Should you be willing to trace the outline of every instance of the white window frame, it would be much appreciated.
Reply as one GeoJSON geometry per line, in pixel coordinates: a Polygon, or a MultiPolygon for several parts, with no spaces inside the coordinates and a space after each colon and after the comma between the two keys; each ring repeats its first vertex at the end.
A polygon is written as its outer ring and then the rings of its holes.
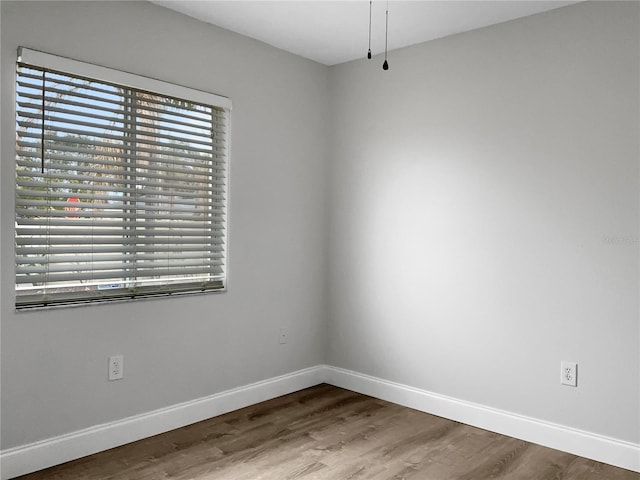
{"type": "MultiPolygon", "coordinates": [[[[18,51],[18,64],[30,66],[40,69],[87,78],[91,80],[105,82],[167,97],[182,99],[224,110],[226,117],[226,139],[225,143],[226,153],[225,158],[226,170],[224,190],[228,199],[228,173],[230,134],[230,113],[232,105],[231,100],[226,97],[134,74],[21,47],[18,51]]],[[[43,295],[39,298],[21,301],[16,294],[16,306],[17,310],[65,305],[72,305],[105,301],[124,300],[154,296],[163,296],[179,294],[200,293],[195,289],[165,288],[156,288],[144,289],[136,294],[124,295],[109,295],[108,290],[63,298],[58,298],[54,295],[43,295]]],[[[226,291],[227,245],[227,225],[228,201],[225,199],[223,208],[224,212],[223,230],[224,234],[223,268],[222,287],[204,291],[211,292],[226,291]]]]}

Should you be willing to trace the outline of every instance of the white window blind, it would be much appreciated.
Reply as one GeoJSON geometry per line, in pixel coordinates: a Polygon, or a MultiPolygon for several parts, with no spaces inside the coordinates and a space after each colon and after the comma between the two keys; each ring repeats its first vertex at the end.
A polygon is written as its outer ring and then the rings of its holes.
{"type": "MultiPolygon", "coordinates": [[[[93,66],[93,72],[128,76],[126,85],[86,76],[69,70],[87,70],[84,63],[63,59],[64,72],[43,64],[61,59],[38,52],[23,51],[17,67],[16,98],[16,307],[21,308],[225,289],[225,279],[228,100],[214,95],[210,104],[132,87],[139,77],[142,85],[149,79],[93,66]],[[33,66],[29,58],[44,60],[33,66]]],[[[189,93],[189,89],[164,83],[171,92],[189,93]]],[[[194,97],[205,98],[207,94],[194,91],[194,97]]]]}

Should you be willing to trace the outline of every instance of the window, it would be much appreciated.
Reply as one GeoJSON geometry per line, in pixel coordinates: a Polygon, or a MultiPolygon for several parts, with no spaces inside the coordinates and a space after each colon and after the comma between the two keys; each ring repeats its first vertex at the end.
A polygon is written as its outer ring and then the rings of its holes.
{"type": "Polygon", "coordinates": [[[224,97],[22,48],[19,52],[16,87],[16,179],[15,278],[16,308],[24,308],[219,290],[225,289],[227,140],[231,102],[224,97]]]}

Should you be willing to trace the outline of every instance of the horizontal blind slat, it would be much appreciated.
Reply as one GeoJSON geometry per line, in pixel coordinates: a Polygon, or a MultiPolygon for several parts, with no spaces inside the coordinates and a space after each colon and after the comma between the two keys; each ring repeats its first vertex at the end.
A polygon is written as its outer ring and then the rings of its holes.
{"type": "MultiPolygon", "coordinates": [[[[123,252],[128,253],[134,252],[139,253],[168,253],[177,251],[172,245],[141,245],[135,246],[135,251],[133,245],[122,245],[112,244],[110,245],[84,245],[62,246],[49,246],[45,245],[24,247],[20,246],[16,247],[16,255],[26,256],[29,255],[51,255],[86,254],[90,253],[95,254],[107,254],[123,252]]],[[[203,248],[198,245],[185,245],[180,246],[180,252],[202,252],[203,248]]],[[[205,251],[210,252],[224,251],[223,240],[218,240],[217,244],[215,242],[205,251]]]]}
{"type": "Polygon", "coordinates": [[[180,275],[182,278],[186,275],[195,275],[199,274],[204,277],[209,274],[217,274],[223,272],[219,266],[206,269],[185,268],[183,269],[142,269],[134,275],[128,276],[130,272],[119,269],[111,271],[101,271],[73,272],[67,273],[51,272],[44,274],[37,274],[17,277],[21,283],[47,283],[54,287],[56,283],[74,281],[104,279],[126,281],[125,279],[137,280],[162,276],[180,275]],[[120,280],[124,277],[125,280],[120,280]]]}
{"type": "MultiPolygon", "coordinates": [[[[104,262],[108,262],[123,261],[124,256],[120,253],[113,253],[99,254],[93,253],[89,255],[80,255],[76,254],[72,255],[48,255],[48,264],[52,265],[61,263],[66,265],[71,262],[78,263],[87,263],[91,262],[97,264],[104,262]]],[[[210,251],[205,252],[201,251],[188,252],[179,252],[175,251],[170,254],[172,260],[178,261],[183,260],[201,261],[203,258],[208,259],[224,259],[223,253],[219,251],[214,252],[210,251]]],[[[147,254],[141,253],[126,254],[126,261],[140,261],[157,260],[159,255],[152,253],[147,254]]],[[[34,256],[25,256],[21,255],[16,257],[16,265],[23,266],[41,265],[40,258],[34,256]]]]}
{"type": "MultiPolygon", "coordinates": [[[[115,144],[112,142],[105,142],[80,138],[72,138],[56,137],[49,134],[44,134],[45,143],[46,150],[53,150],[52,146],[52,142],[59,142],[57,146],[56,150],[73,152],[75,147],[71,146],[66,146],[65,142],[74,145],[87,145],[97,148],[105,148],[106,150],[95,152],[109,157],[114,149],[121,150],[131,150],[131,148],[126,148],[126,144],[115,144]]],[[[190,151],[186,152],[181,150],[174,151],[167,147],[162,150],[158,149],[142,147],[138,145],[134,150],[138,153],[149,153],[149,156],[139,157],[148,160],[151,155],[159,156],[174,157],[178,163],[182,159],[192,159],[201,161],[207,157],[202,152],[194,153],[190,151]]],[[[18,133],[18,146],[22,148],[31,148],[40,149],[41,134],[34,132],[23,131],[18,133]],[[34,140],[33,142],[26,142],[20,138],[30,138],[34,140]]],[[[223,143],[215,144],[212,151],[204,153],[212,156],[212,158],[221,158],[225,155],[226,147],[223,143]]]]}
{"type": "MultiPolygon", "coordinates": [[[[30,94],[18,91],[17,96],[18,101],[17,106],[21,108],[18,114],[23,115],[30,110],[34,110],[39,111],[41,107],[41,95],[37,94],[30,94]]],[[[91,108],[93,112],[97,112],[111,113],[124,118],[124,111],[120,108],[110,108],[104,105],[91,104],[86,102],[81,102],[65,99],[65,102],[59,102],[56,104],[72,107],[78,107],[84,109],[91,108]]],[[[223,115],[214,115],[210,122],[214,131],[225,132],[227,123],[223,115]]],[[[171,118],[167,123],[174,125],[193,127],[199,130],[205,129],[205,127],[197,125],[194,126],[193,122],[183,121],[178,118],[171,118]]],[[[158,117],[148,114],[142,112],[138,112],[136,117],[146,119],[154,119],[158,117]]],[[[59,111],[64,107],[57,107],[49,103],[46,110],[55,111],[59,111]]],[[[77,112],[77,109],[65,109],[68,111],[77,112]]],[[[103,114],[93,113],[92,115],[101,115],[103,114]]],[[[105,118],[113,118],[109,116],[104,115],[105,118]]]]}
{"type": "MultiPolygon", "coordinates": [[[[18,233],[22,232],[22,228],[29,226],[36,226],[39,228],[43,228],[47,226],[54,227],[68,227],[79,228],[94,227],[137,228],[142,228],[147,225],[144,221],[129,220],[125,219],[117,220],[112,219],[106,220],[82,219],[72,216],[68,216],[63,218],[49,218],[45,220],[41,218],[27,217],[22,218],[20,224],[17,228],[18,233]]],[[[202,228],[204,224],[216,224],[214,228],[218,231],[225,228],[220,218],[214,219],[207,217],[200,221],[166,219],[153,219],[153,225],[162,228],[174,228],[195,229],[202,228]]]]}
{"type": "MultiPolygon", "coordinates": [[[[47,217],[42,217],[41,213],[35,212],[31,209],[17,208],[16,211],[18,217],[35,218],[68,218],[72,216],[82,219],[89,219],[94,218],[103,221],[111,221],[114,219],[121,220],[134,219],[136,218],[140,220],[157,219],[157,215],[136,212],[122,211],[108,211],[108,210],[88,212],[70,212],[63,210],[52,210],[47,212],[47,217]],[[90,217],[86,216],[90,213],[90,217]]],[[[208,219],[225,219],[225,213],[222,207],[211,208],[212,213],[208,214],[208,219]]],[[[194,217],[187,212],[175,212],[170,220],[190,220],[194,217]]],[[[42,224],[47,223],[44,220],[42,224]]]]}
{"type": "MultiPolygon", "coordinates": [[[[47,130],[63,131],[62,127],[52,128],[52,124],[60,124],[74,127],[74,130],[66,130],[75,133],[82,132],[96,134],[99,132],[117,132],[117,138],[121,138],[125,134],[138,134],[139,137],[144,138],[152,137],[164,140],[163,144],[169,143],[173,141],[181,142],[186,141],[187,145],[196,144],[209,147],[215,144],[212,134],[211,128],[205,133],[188,132],[180,130],[176,130],[165,126],[155,126],[151,123],[135,122],[117,119],[105,119],[111,122],[109,127],[105,127],[104,123],[91,121],[74,119],[69,117],[61,117],[53,116],[49,114],[44,117],[47,130]],[[169,131],[183,133],[188,137],[163,133],[169,131]],[[84,127],[88,130],[76,130],[75,127],[84,127]],[[135,126],[125,126],[133,124],[135,126]]],[[[18,127],[32,128],[39,124],[31,123],[30,119],[36,119],[41,120],[42,116],[36,113],[28,114],[23,114],[24,120],[17,120],[18,127]]],[[[92,117],[87,115],[81,115],[81,118],[88,119],[92,119],[92,117]]]]}
{"type": "MultiPolygon", "coordinates": [[[[92,168],[82,165],[78,165],[75,171],[94,174],[92,175],[73,175],[74,167],[49,163],[48,178],[60,180],[75,180],[79,182],[91,182],[99,179],[102,183],[125,184],[131,184],[134,177],[139,178],[160,180],[167,179],[172,180],[179,179],[185,186],[192,185],[215,185],[219,189],[225,185],[225,177],[222,173],[193,171],[174,169],[164,169],[146,166],[144,172],[138,172],[135,176],[133,171],[123,169],[116,171],[106,168],[92,168]],[[53,169],[61,171],[66,173],[51,174],[53,169]],[[181,179],[179,173],[184,174],[181,179]],[[168,174],[163,176],[163,172],[168,174]]],[[[42,184],[43,175],[39,167],[35,168],[34,162],[29,162],[27,167],[31,170],[21,170],[17,172],[18,177],[29,177],[37,179],[42,184]]],[[[27,166],[25,162],[18,160],[18,166],[27,166]]],[[[95,162],[97,165],[108,164],[95,162]]]]}
{"type": "MultiPolygon", "coordinates": [[[[61,273],[71,271],[84,273],[89,272],[127,270],[131,266],[123,258],[121,261],[113,262],[96,262],[92,261],[67,263],[51,263],[47,265],[36,264],[24,265],[18,265],[16,268],[16,274],[25,276],[36,275],[45,275],[49,273],[61,273]]],[[[214,267],[218,266],[209,259],[177,259],[171,258],[171,269],[198,267],[190,270],[209,271],[214,267]]],[[[136,270],[137,273],[143,271],[152,271],[154,268],[168,270],[167,262],[162,262],[158,260],[153,260],[146,262],[140,261],[136,270]],[[157,267],[153,265],[157,262],[157,267]]],[[[30,283],[34,283],[33,276],[30,283]]],[[[148,276],[143,273],[141,276],[148,276]]],[[[187,273],[183,271],[182,274],[187,273]]]]}

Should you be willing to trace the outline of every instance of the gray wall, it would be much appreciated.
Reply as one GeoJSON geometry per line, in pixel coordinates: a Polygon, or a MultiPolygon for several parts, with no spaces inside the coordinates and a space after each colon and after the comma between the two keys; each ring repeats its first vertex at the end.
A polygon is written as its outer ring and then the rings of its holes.
{"type": "Polygon", "coordinates": [[[381,71],[382,58],[345,63],[331,70],[332,127],[329,360],[331,364],[449,396],[637,443],[640,439],[639,302],[639,3],[585,3],[392,52],[389,72],[381,71]],[[579,388],[564,387],[559,384],[560,360],[579,362],[579,388]]]}
{"type": "Polygon", "coordinates": [[[144,2],[1,2],[2,161],[0,166],[2,365],[2,449],[16,446],[199,397],[325,362],[450,396],[634,442],[639,440],[639,196],[638,3],[586,3],[393,52],[388,73],[380,70],[380,57],[327,68],[144,2]],[[21,45],[230,96],[233,101],[230,220],[229,291],[224,294],[22,313],[13,312],[14,52],[21,45]],[[559,386],[559,360],[576,360],[579,364],[579,389],[559,386]],[[114,353],[125,354],[125,380],[106,383],[106,357],[114,353]],[[283,347],[277,343],[278,326],[290,327],[290,342],[283,347]]]}
{"type": "Polygon", "coordinates": [[[2,2],[2,119],[1,210],[2,234],[2,448],[8,448],[219,392],[324,362],[326,327],[324,307],[326,137],[328,68],[145,2],[71,2],[2,2]],[[228,293],[16,314],[13,310],[13,245],[14,139],[13,101],[16,49],[20,45],[229,96],[233,100],[230,217],[229,284],[228,293]],[[125,355],[125,380],[106,382],[108,354],[125,355]],[[278,344],[279,326],[289,327],[289,343],[278,344]]]}

